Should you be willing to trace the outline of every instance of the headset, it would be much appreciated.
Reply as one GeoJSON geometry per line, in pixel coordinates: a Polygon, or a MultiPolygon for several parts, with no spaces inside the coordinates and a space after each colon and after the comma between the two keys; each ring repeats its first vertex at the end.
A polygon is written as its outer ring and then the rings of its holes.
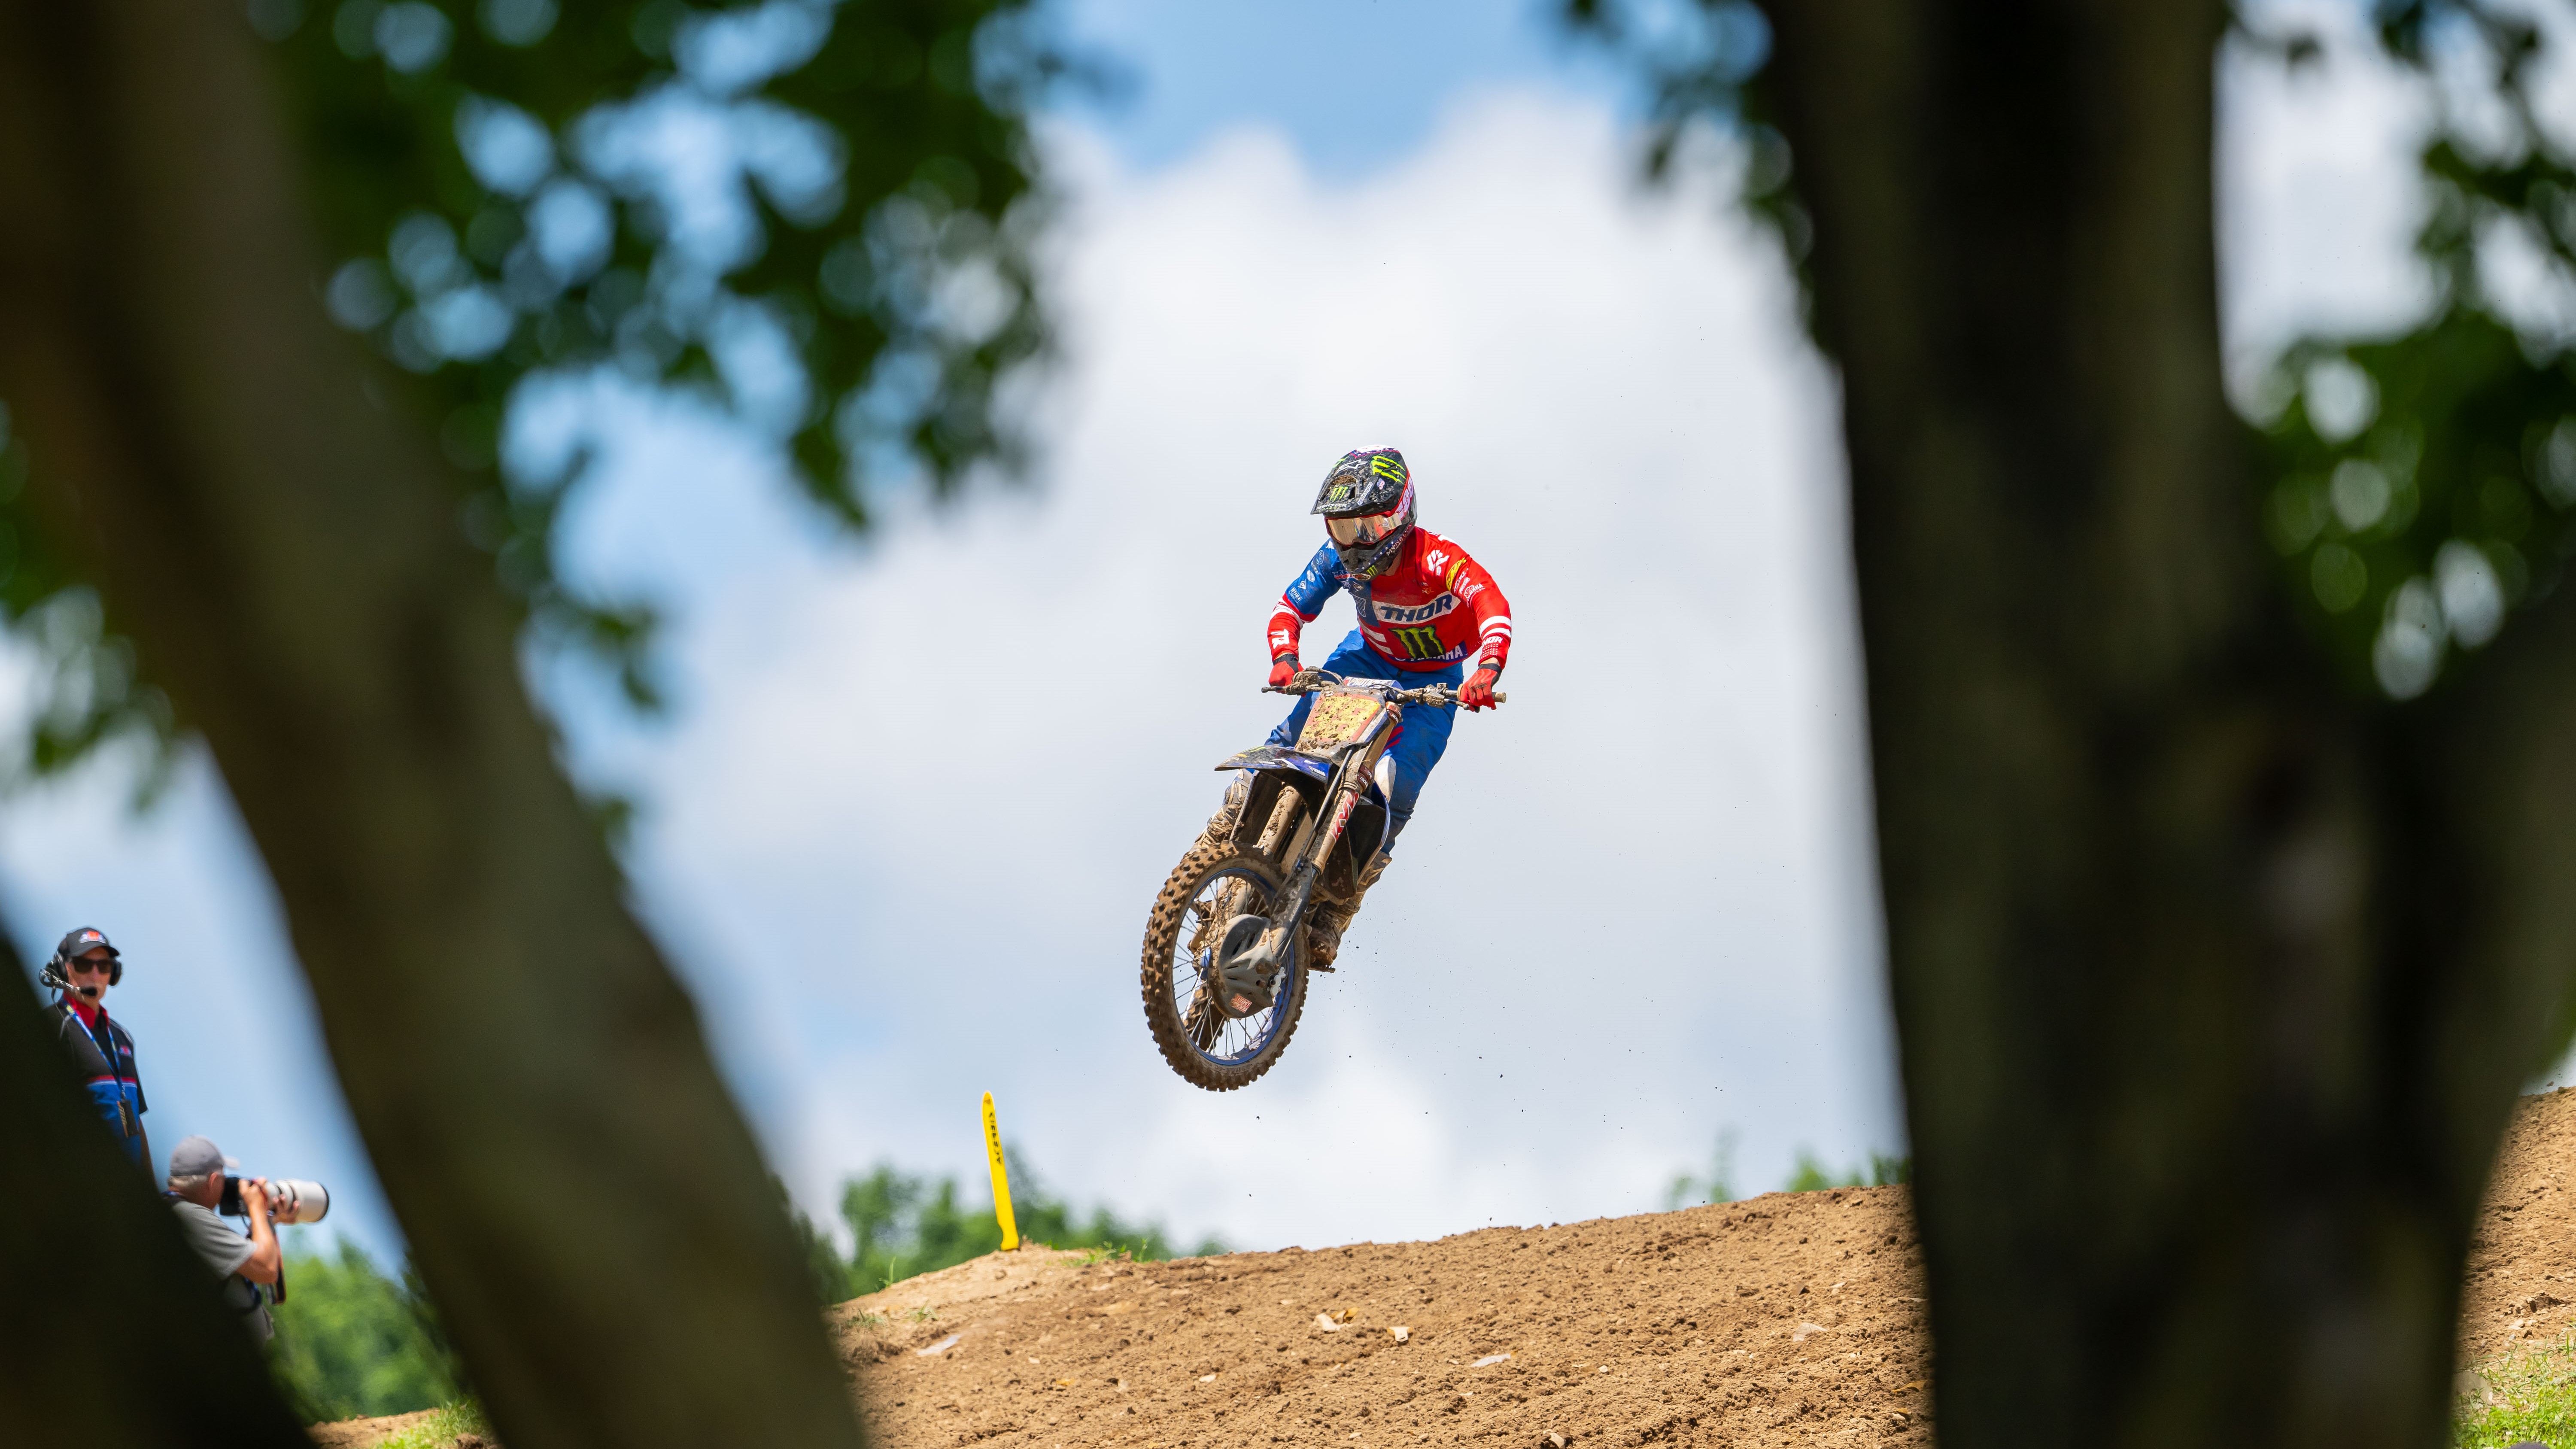
{"type": "Polygon", "coordinates": [[[122,957],[102,933],[93,928],[83,927],[66,934],[52,958],[42,969],[40,980],[44,988],[68,994],[75,992],[69,977],[69,962],[75,954],[102,947],[109,951],[109,983],[111,987],[122,984],[122,957]]]}

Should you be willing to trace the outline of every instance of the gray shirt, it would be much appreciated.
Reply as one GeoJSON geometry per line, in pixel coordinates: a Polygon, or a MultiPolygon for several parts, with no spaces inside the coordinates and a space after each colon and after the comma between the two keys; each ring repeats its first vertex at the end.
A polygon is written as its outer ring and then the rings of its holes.
{"type": "Polygon", "coordinates": [[[266,1305],[258,1287],[239,1275],[238,1271],[254,1253],[250,1240],[229,1227],[214,1210],[188,1201],[172,1201],[172,1206],[179,1219],[183,1237],[222,1281],[223,1303],[247,1320],[255,1341],[265,1342],[275,1332],[266,1305]]]}

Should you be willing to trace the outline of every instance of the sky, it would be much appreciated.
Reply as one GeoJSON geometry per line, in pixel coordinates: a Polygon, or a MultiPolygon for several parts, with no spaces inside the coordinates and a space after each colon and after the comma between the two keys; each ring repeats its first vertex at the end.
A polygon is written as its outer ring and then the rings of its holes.
{"type": "Polygon", "coordinates": [[[1123,78],[1115,103],[1078,108],[1131,166],[1153,172],[1183,161],[1225,131],[1253,126],[1283,136],[1312,176],[1344,183],[1386,169],[1427,142],[1463,95],[1506,88],[1570,92],[1618,107],[1629,99],[1603,58],[1568,43],[1547,18],[1557,7],[1548,0],[1503,0],[1482,4],[1445,0],[1315,0],[1302,4],[1260,3],[1213,5],[1185,0],[1077,0],[1059,9],[1069,32],[1123,78]]]}
{"type": "MultiPolygon", "coordinates": [[[[1031,479],[936,513],[902,503],[863,541],[840,536],[793,496],[772,446],[723,420],[590,381],[537,390],[513,421],[513,455],[533,459],[587,435],[602,451],[564,523],[566,575],[650,594],[668,612],[669,717],[638,722],[569,668],[540,671],[579,776],[643,804],[629,859],[637,906],[699,999],[719,1058],[790,1191],[820,1217],[841,1179],[878,1161],[978,1181],[980,1093],[1051,1191],[1248,1248],[1380,1240],[1653,1209],[1727,1137],[1739,1191],[1777,1187],[1802,1151],[1841,1167],[1904,1149],[1883,991],[1833,377],[1799,333],[1790,283],[1770,242],[1724,206],[1724,148],[1669,192],[1638,183],[1630,100],[1596,63],[1567,57],[1531,9],[1458,3],[1215,6],[1085,0],[1067,22],[1133,77],[1123,105],[1072,105],[1044,127],[1066,208],[1046,256],[1065,356],[1026,400],[1043,452],[1031,479]],[[1277,1069],[1244,1092],[1202,1094],[1164,1068],[1141,1021],[1134,962],[1147,904],[1217,798],[1215,764],[1275,721],[1261,634],[1276,593],[1319,542],[1307,508],[1325,466],[1346,448],[1394,443],[1416,467],[1425,524],[1473,551],[1511,597],[1518,631],[1505,708],[1461,720],[1412,827],[1277,1069]]],[[[131,964],[109,1006],[138,1036],[156,1149],[203,1131],[254,1171],[323,1178],[339,1192],[333,1227],[384,1253],[400,1242],[331,1080],[267,882],[213,771],[193,756],[165,801],[138,817],[115,759],[21,799],[0,823],[0,903],[32,959],[73,923],[105,928],[131,964]]],[[[2419,96],[2343,46],[2298,77],[2238,56],[2223,61],[2220,236],[2229,345],[2238,375],[2300,328],[2397,324],[2423,296],[2405,257],[2419,96]]],[[[1351,624],[1339,600],[1306,635],[1318,658],[1351,624]]]]}

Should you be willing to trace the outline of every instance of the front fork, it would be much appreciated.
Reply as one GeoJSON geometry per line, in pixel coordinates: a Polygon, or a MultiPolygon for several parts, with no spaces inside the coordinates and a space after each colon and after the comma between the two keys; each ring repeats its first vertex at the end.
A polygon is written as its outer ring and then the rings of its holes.
{"type": "Polygon", "coordinates": [[[1367,748],[1347,757],[1327,796],[1325,823],[1296,861],[1280,906],[1271,915],[1272,924],[1241,959],[1263,971],[1273,970],[1310,902],[1322,874],[1322,866],[1341,837],[1365,787],[1400,723],[1401,709],[1391,704],[1367,748]]]}

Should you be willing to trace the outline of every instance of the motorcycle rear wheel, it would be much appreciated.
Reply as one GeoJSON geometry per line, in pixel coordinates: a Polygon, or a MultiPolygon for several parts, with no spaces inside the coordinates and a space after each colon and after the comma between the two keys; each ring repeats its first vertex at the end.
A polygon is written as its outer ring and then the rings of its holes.
{"type": "Polygon", "coordinates": [[[1156,900],[1143,941],[1140,981],[1147,1023],[1165,1060],[1181,1078],[1210,1091],[1231,1091],[1257,1080],[1280,1058],[1301,1016],[1307,976],[1302,926],[1285,955],[1270,1005],[1240,1018],[1224,1018],[1200,986],[1228,918],[1241,911],[1264,915],[1284,890],[1280,874],[1269,860],[1222,844],[1196,846],[1176,866],[1156,900]]]}

